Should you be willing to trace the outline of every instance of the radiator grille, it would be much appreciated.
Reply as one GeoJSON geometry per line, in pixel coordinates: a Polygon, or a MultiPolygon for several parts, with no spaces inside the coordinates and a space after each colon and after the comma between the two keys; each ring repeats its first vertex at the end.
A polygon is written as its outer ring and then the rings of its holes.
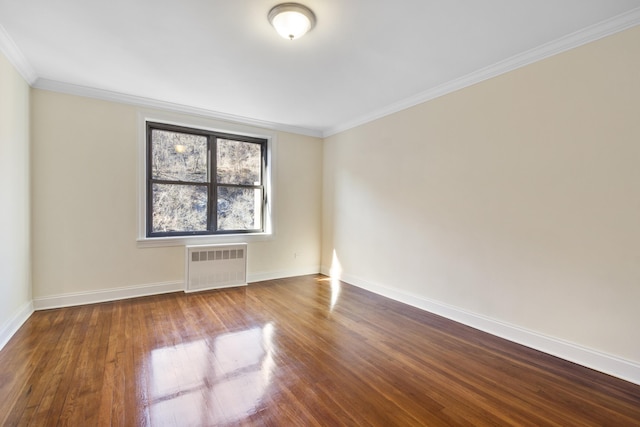
{"type": "Polygon", "coordinates": [[[193,291],[246,285],[247,245],[243,243],[227,245],[191,246],[186,246],[186,270],[185,275],[186,291],[193,291]]]}

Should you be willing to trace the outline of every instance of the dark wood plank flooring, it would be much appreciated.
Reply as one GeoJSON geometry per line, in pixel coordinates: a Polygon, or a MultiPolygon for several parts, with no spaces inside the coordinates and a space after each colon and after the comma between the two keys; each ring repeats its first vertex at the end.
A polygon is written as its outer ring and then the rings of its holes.
{"type": "Polygon", "coordinates": [[[640,426],[640,387],[484,333],[345,284],[333,283],[321,275],[254,283],[248,287],[187,294],[178,293],[34,313],[0,353],[0,421],[1,425],[138,426],[358,426],[479,425],[640,426]]]}

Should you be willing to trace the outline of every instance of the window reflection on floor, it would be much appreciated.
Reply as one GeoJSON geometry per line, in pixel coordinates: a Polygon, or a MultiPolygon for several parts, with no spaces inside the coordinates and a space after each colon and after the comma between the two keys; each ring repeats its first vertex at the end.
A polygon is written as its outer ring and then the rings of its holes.
{"type": "Polygon", "coordinates": [[[272,340],[274,329],[271,323],[262,327],[257,327],[243,331],[224,334],[215,337],[152,350],[150,357],[150,412],[152,424],[201,425],[235,422],[260,410],[262,398],[269,384],[274,366],[272,340]]]}

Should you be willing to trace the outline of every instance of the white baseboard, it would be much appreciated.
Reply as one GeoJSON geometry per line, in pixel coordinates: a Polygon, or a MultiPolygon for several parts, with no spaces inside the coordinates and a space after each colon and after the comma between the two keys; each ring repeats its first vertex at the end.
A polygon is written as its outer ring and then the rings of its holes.
{"type": "MultiPolygon", "coordinates": [[[[548,336],[510,324],[477,314],[469,312],[453,306],[368,281],[352,275],[342,274],[341,280],[345,282],[391,299],[441,316],[491,334],[563,359],[607,374],[640,385],[640,364],[556,338],[548,336]]],[[[327,267],[322,267],[322,274],[328,274],[327,267]]]]}
{"type": "Polygon", "coordinates": [[[18,330],[31,315],[34,311],[33,303],[30,300],[28,303],[24,304],[22,308],[17,311],[12,318],[11,318],[4,324],[0,330],[0,351],[3,348],[18,330]]]}
{"type": "Polygon", "coordinates": [[[251,283],[269,280],[281,279],[291,277],[301,276],[313,274],[319,274],[321,270],[320,266],[314,266],[310,267],[306,267],[297,269],[286,270],[280,271],[264,272],[252,273],[248,274],[247,281],[251,283]]]}
{"type": "MultiPolygon", "coordinates": [[[[640,385],[640,364],[565,341],[480,315],[443,303],[371,282],[352,275],[343,274],[341,280],[353,285],[386,297],[444,317],[508,340],[628,381],[640,385]]],[[[184,291],[184,282],[167,282],[155,284],[67,294],[37,298],[23,307],[0,331],[0,350],[6,343],[35,310],[40,310],[95,303],[173,292],[184,291]]],[[[321,273],[329,276],[329,267],[323,266],[292,270],[254,273],[248,275],[248,283],[321,273]]]]}
{"type": "MultiPolygon", "coordinates": [[[[118,300],[174,292],[185,291],[184,282],[180,281],[153,284],[133,286],[82,292],[70,293],[34,298],[33,303],[34,310],[41,310],[81,305],[113,301],[118,300]]],[[[304,268],[282,271],[267,272],[248,274],[248,283],[269,280],[319,273],[321,267],[316,266],[304,268]]]]}
{"type": "Polygon", "coordinates": [[[195,293],[205,291],[222,289],[235,288],[244,287],[248,286],[248,283],[238,283],[240,284],[236,284],[219,286],[208,287],[195,289],[184,289],[184,293],[195,293]]]}
{"type": "Polygon", "coordinates": [[[125,299],[166,293],[184,291],[184,282],[180,281],[134,286],[73,293],[69,293],[45,297],[34,298],[33,303],[35,310],[41,310],[73,306],[106,302],[125,299]]]}

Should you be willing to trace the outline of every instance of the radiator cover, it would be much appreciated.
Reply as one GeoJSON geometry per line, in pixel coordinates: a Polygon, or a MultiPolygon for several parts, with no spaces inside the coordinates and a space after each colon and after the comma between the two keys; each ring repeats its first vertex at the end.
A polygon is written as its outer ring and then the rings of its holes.
{"type": "Polygon", "coordinates": [[[209,289],[213,289],[247,285],[247,243],[238,244],[202,245],[192,245],[186,246],[185,275],[185,292],[191,292],[209,289]]]}

